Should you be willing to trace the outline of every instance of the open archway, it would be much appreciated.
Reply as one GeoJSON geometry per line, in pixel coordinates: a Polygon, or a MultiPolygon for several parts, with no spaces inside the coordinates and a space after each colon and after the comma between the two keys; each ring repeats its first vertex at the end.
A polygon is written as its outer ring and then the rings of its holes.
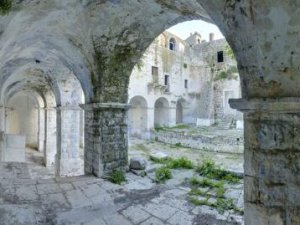
{"type": "Polygon", "coordinates": [[[141,96],[136,96],[131,99],[129,103],[131,106],[128,113],[129,115],[129,134],[132,136],[142,137],[146,134],[148,129],[147,126],[148,119],[147,112],[147,102],[145,98],[141,96]]]}
{"type": "Polygon", "coordinates": [[[167,99],[162,97],[155,101],[154,108],[154,126],[157,127],[165,126],[169,126],[169,112],[170,114],[169,107],[169,103],[167,99]]]}

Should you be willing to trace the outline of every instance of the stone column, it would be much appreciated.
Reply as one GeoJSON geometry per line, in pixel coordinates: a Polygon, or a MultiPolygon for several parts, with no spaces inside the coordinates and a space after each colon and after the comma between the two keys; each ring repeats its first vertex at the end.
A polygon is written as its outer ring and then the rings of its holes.
{"type": "Polygon", "coordinates": [[[176,115],[177,111],[176,106],[176,102],[172,102],[174,101],[170,102],[169,113],[169,119],[168,126],[176,126],[176,115]]]}
{"type": "Polygon", "coordinates": [[[43,108],[38,108],[38,139],[38,149],[41,153],[42,152],[45,150],[45,119],[45,109],[43,108]]]}
{"type": "Polygon", "coordinates": [[[0,106],[0,162],[3,161],[5,156],[4,157],[5,150],[4,152],[5,144],[5,108],[4,106],[0,106]]]}
{"type": "Polygon", "coordinates": [[[85,173],[89,174],[93,174],[99,177],[110,172],[115,169],[125,169],[128,162],[128,141],[126,113],[130,105],[118,103],[96,103],[94,104],[90,104],[82,105],[82,107],[85,111],[85,163],[85,173]]]}
{"type": "Polygon", "coordinates": [[[245,172],[244,184],[245,194],[245,225],[296,225],[300,224],[300,98],[279,98],[277,99],[260,99],[246,100],[242,99],[234,100],[230,100],[231,107],[244,112],[245,146],[244,154],[245,160],[244,168],[245,172]]]}
{"type": "Polygon", "coordinates": [[[0,105],[0,131],[5,131],[5,107],[0,105]]]}
{"type": "Polygon", "coordinates": [[[46,167],[51,167],[55,165],[55,156],[57,151],[56,138],[56,109],[54,108],[47,108],[45,109],[46,115],[46,128],[45,147],[45,153],[44,151],[45,159],[45,163],[46,167]]]}
{"type": "Polygon", "coordinates": [[[65,107],[57,107],[57,144],[56,167],[56,176],[74,176],[83,175],[83,169],[82,160],[80,160],[79,149],[80,151],[80,115],[81,109],[78,107],[71,107],[69,106],[65,107]]]}
{"type": "Polygon", "coordinates": [[[154,107],[147,107],[147,126],[146,130],[147,128],[146,134],[144,138],[146,139],[150,139],[151,137],[151,130],[155,129],[154,128],[154,107]]]}

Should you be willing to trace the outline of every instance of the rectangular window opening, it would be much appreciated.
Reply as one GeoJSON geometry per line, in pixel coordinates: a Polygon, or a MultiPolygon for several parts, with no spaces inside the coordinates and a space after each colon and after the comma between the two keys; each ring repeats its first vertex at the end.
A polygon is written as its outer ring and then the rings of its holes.
{"type": "Polygon", "coordinates": [[[158,67],[152,66],[152,79],[154,83],[158,83],[158,67]]]}
{"type": "Polygon", "coordinates": [[[224,62],[224,55],[223,51],[219,51],[218,53],[217,51],[217,62],[219,63],[224,62]]]}
{"type": "Polygon", "coordinates": [[[184,81],[184,86],[187,90],[188,86],[188,80],[186,78],[184,81]]]}

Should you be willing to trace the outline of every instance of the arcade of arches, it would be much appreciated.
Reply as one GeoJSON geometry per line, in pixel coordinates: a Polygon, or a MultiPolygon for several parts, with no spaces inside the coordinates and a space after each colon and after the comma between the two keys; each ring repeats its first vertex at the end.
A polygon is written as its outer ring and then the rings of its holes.
{"type": "MultiPolygon", "coordinates": [[[[0,22],[0,103],[1,157],[6,157],[5,139],[10,138],[6,133],[17,133],[32,123],[36,124],[29,130],[25,128],[26,140],[18,140],[38,148],[45,152],[45,163],[56,167],[57,175],[68,176],[81,174],[80,149],[82,142],[81,116],[84,109],[84,173],[100,176],[116,168],[121,168],[127,166],[127,129],[126,118],[129,77],[134,66],[152,41],[165,29],[180,22],[195,19],[201,19],[216,24],[223,33],[236,55],[242,88],[242,99],[231,101],[231,107],[244,112],[245,136],[245,225],[300,225],[300,197],[299,178],[300,170],[299,117],[300,73],[299,69],[300,55],[299,38],[300,24],[299,19],[300,1],[242,0],[187,0],[107,1],[87,0],[83,1],[63,0],[30,0],[22,1],[12,0],[12,6],[7,8],[8,1],[0,2],[1,15],[0,22]],[[14,119],[18,113],[18,107],[26,107],[26,115],[31,114],[34,120],[25,121],[23,116],[18,116],[19,120],[14,119]]],[[[162,100],[155,104],[155,109],[162,113],[166,103],[162,100]]],[[[141,107],[136,109],[136,113],[141,113],[144,102],[138,98],[141,107]]]]}

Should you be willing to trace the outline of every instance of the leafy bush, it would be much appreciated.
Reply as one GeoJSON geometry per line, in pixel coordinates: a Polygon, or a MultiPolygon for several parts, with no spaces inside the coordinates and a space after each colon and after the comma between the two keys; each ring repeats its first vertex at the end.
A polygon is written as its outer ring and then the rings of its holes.
{"type": "Polygon", "coordinates": [[[175,144],[175,147],[182,147],[182,144],[179,142],[175,144]]]}
{"type": "Polygon", "coordinates": [[[170,159],[166,161],[167,163],[166,162],[167,167],[171,168],[172,169],[184,168],[185,169],[191,169],[193,168],[193,164],[191,160],[190,160],[185,157],[181,157],[177,159],[170,159]]]}
{"type": "Polygon", "coordinates": [[[194,167],[192,161],[186,158],[187,157],[182,157],[175,159],[168,157],[170,158],[164,159],[159,159],[152,157],[150,157],[150,160],[156,163],[163,164],[165,164],[165,167],[172,169],[177,169],[181,168],[188,169],[192,169],[194,167]]]}
{"type": "Polygon", "coordinates": [[[240,178],[236,175],[235,174],[224,170],[219,167],[211,160],[205,159],[202,164],[196,168],[196,172],[197,172],[202,176],[204,176],[212,179],[225,180],[230,183],[235,184],[239,182],[240,180],[240,178]]]}
{"type": "Polygon", "coordinates": [[[166,167],[163,167],[156,169],[155,173],[156,181],[157,182],[159,183],[164,182],[167,180],[172,178],[172,174],[170,169],[166,167]]]}
{"type": "Polygon", "coordinates": [[[115,170],[110,174],[109,179],[112,183],[119,184],[123,183],[122,182],[126,181],[125,175],[123,171],[119,170],[115,170]]]}
{"type": "Polygon", "coordinates": [[[11,10],[12,6],[12,0],[0,0],[0,14],[3,15],[7,13],[11,10]]]}

